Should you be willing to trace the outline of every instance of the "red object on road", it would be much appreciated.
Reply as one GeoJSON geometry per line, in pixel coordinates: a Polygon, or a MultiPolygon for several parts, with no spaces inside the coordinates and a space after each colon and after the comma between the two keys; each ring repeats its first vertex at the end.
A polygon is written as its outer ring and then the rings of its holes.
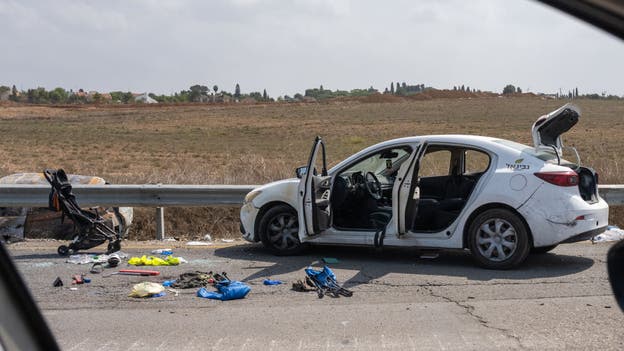
{"type": "Polygon", "coordinates": [[[119,271],[117,274],[126,275],[131,275],[150,276],[157,276],[161,273],[159,271],[143,270],[138,270],[124,269],[119,271]]]}

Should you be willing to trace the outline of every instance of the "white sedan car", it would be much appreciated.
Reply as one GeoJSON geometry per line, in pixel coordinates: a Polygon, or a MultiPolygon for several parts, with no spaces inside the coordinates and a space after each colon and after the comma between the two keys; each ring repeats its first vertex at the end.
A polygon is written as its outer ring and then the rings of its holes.
{"type": "Polygon", "coordinates": [[[562,158],[564,148],[560,137],[578,122],[580,112],[575,106],[568,104],[538,119],[532,127],[533,147],[498,138],[464,135],[441,135],[419,136],[390,140],[368,147],[327,170],[325,162],[325,145],[320,137],[316,137],[307,166],[296,169],[297,178],[282,180],[256,188],[247,195],[241,210],[241,231],[245,239],[252,242],[261,241],[272,252],[283,255],[298,253],[308,244],[383,246],[448,249],[468,249],[479,264],[487,268],[506,269],[521,264],[530,252],[539,253],[547,252],[559,244],[586,240],[604,231],[608,223],[608,205],[597,193],[598,175],[591,168],[582,166],[576,152],[577,162],[569,162],[562,158]]]}

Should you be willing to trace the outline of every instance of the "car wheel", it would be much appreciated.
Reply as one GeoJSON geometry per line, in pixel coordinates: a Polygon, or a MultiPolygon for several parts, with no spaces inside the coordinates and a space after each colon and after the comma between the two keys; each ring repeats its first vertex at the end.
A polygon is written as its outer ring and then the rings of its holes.
{"type": "Polygon", "coordinates": [[[543,254],[548,252],[552,250],[558,246],[557,244],[553,245],[552,245],[540,247],[535,247],[531,248],[531,254],[543,254]]]}
{"type": "Polygon", "coordinates": [[[298,235],[299,228],[297,212],[291,207],[287,205],[278,205],[269,209],[263,216],[259,224],[260,236],[263,245],[276,255],[291,255],[299,253],[304,249],[304,245],[300,241],[298,235]]]}
{"type": "Polygon", "coordinates": [[[472,222],[469,227],[469,248],[475,260],[482,266],[489,269],[509,269],[517,266],[525,260],[530,250],[529,235],[524,223],[517,215],[510,211],[505,209],[489,209],[477,216],[472,222]]]}

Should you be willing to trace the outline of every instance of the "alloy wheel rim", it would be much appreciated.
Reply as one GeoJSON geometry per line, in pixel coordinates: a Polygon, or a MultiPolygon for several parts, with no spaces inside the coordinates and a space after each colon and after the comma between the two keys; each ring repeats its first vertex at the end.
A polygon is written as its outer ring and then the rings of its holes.
{"type": "Polygon", "coordinates": [[[488,260],[498,262],[504,261],[510,258],[515,252],[517,248],[518,235],[514,227],[506,220],[499,218],[493,218],[482,223],[478,230],[476,237],[476,242],[479,253],[488,260]]]}
{"type": "Polygon", "coordinates": [[[270,220],[268,227],[268,237],[271,244],[278,249],[285,250],[291,249],[299,245],[298,234],[298,221],[295,215],[291,214],[283,213],[277,215],[270,220]]]}

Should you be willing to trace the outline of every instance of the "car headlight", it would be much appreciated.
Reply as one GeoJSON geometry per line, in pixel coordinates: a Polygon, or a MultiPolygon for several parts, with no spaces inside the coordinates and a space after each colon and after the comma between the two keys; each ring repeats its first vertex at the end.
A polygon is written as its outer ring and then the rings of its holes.
{"type": "Polygon", "coordinates": [[[253,190],[246,195],[244,199],[244,204],[246,204],[252,202],[256,197],[262,193],[262,191],[260,190],[253,190]]]}

